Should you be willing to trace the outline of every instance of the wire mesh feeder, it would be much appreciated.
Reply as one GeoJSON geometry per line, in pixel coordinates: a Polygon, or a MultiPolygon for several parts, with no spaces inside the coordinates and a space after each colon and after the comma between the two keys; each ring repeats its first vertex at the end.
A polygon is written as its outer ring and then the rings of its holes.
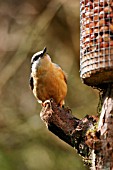
{"type": "Polygon", "coordinates": [[[91,86],[97,86],[104,83],[113,82],[113,0],[80,0],[80,75],[84,83],[91,86]]]}

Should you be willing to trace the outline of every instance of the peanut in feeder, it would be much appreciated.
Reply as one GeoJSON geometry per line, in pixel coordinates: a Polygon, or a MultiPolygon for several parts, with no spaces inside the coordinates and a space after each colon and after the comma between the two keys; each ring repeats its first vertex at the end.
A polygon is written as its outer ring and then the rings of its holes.
{"type": "Polygon", "coordinates": [[[80,22],[81,26],[80,27],[80,75],[84,83],[91,86],[98,86],[105,83],[113,82],[113,1],[111,0],[80,0],[80,18],[81,16],[80,22]]]}

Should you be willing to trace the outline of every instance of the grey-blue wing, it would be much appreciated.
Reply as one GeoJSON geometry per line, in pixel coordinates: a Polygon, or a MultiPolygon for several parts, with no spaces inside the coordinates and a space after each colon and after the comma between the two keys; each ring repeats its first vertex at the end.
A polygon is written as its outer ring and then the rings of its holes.
{"type": "Polygon", "coordinates": [[[34,85],[33,78],[30,74],[29,83],[31,90],[35,89],[34,88],[34,85]]]}

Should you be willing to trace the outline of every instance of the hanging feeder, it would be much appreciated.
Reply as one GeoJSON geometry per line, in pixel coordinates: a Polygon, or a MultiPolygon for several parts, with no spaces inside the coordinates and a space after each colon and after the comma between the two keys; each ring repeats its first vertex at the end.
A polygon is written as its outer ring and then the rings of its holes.
{"type": "Polygon", "coordinates": [[[80,0],[80,74],[81,78],[85,84],[92,86],[98,86],[105,83],[113,82],[113,0],[80,0]]]}

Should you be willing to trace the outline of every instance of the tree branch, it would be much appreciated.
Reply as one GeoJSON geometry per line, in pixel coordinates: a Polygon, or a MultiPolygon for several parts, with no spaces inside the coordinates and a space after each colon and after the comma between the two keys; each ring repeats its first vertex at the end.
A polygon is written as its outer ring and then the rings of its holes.
{"type": "Polygon", "coordinates": [[[71,114],[71,110],[68,108],[62,108],[58,107],[54,101],[50,101],[46,103],[46,106],[42,108],[42,110],[40,114],[41,119],[43,120],[49,130],[56,135],[61,139],[76,149],[80,155],[84,158],[85,162],[89,164],[92,170],[100,170],[113,169],[113,85],[109,84],[104,89],[102,95],[102,109],[99,121],[97,116],[86,116],[82,119],[79,119],[75,117],[71,114]]]}
{"type": "Polygon", "coordinates": [[[92,150],[91,146],[94,141],[93,141],[88,138],[89,134],[88,132],[91,127],[95,127],[94,126],[98,119],[96,116],[86,116],[82,119],[80,120],[72,115],[71,112],[72,111],[68,108],[61,108],[57,106],[55,102],[51,101],[47,103],[46,102],[46,107],[43,107],[40,114],[41,119],[43,120],[49,130],[56,135],[61,139],[76,149],[80,155],[84,157],[85,160],[89,160],[90,158],[90,154],[92,150]]]}

